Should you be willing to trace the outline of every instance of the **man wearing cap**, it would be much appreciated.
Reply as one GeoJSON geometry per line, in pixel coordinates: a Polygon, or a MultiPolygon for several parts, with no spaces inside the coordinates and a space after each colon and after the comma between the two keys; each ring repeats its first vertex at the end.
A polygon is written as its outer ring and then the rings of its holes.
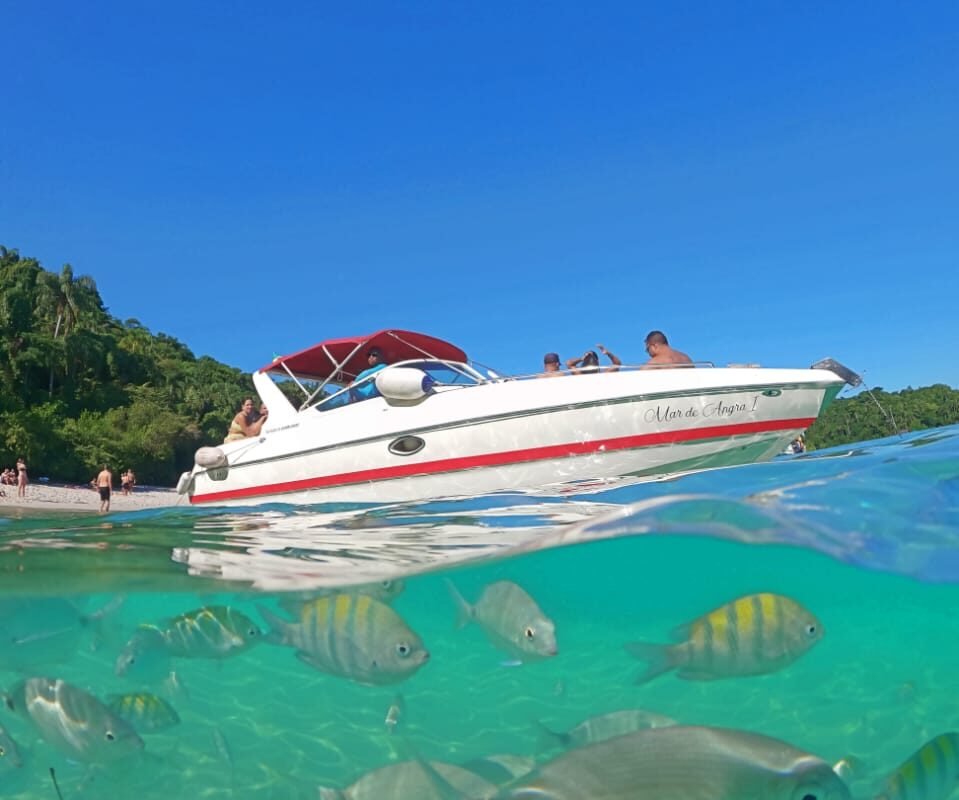
{"type": "Polygon", "coordinates": [[[369,399],[379,395],[374,379],[367,381],[361,385],[358,385],[366,378],[385,368],[387,365],[379,348],[371,347],[367,354],[368,368],[358,374],[354,383],[354,387],[350,391],[351,398],[355,401],[369,399]]]}
{"type": "Polygon", "coordinates": [[[545,353],[544,360],[544,372],[538,374],[537,378],[558,377],[567,374],[562,371],[558,354],[554,352],[545,353]]]}

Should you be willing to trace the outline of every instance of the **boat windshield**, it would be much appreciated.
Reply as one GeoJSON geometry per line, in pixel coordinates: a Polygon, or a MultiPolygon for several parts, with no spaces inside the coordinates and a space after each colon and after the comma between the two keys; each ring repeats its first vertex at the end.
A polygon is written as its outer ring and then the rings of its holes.
{"type": "MultiPolygon", "coordinates": [[[[464,387],[485,383],[488,379],[465,363],[437,360],[410,360],[391,365],[420,370],[432,378],[434,389],[441,389],[445,387],[464,387]]],[[[314,407],[321,412],[380,396],[375,386],[376,373],[348,386],[339,389],[316,403],[314,407]]]]}

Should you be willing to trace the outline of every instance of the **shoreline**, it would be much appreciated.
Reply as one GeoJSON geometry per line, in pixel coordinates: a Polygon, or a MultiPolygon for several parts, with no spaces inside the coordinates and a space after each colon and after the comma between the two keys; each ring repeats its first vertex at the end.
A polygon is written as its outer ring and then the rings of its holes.
{"type": "MultiPolygon", "coordinates": [[[[97,490],[89,486],[41,483],[27,484],[25,498],[17,498],[17,486],[0,486],[4,494],[0,499],[0,516],[10,516],[7,512],[40,511],[61,511],[99,513],[100,499],[97,490]]],[[[119,488],[113,491],[109,513],[120,511],[132,511],[151,508],[172,507],[184,502],[188,506],[186,499],[176,494],[175,490],[155,487],[138,487],[126,497],[119,488]]]]}

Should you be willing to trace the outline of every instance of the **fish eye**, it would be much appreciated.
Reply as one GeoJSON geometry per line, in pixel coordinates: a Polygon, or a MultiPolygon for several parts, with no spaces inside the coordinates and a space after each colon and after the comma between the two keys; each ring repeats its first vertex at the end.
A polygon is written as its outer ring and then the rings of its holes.
{"type": "Polygon", "coordinates": [[[109,730],[105,732],[105,737],[107,741],[114,741],[116,737],[112,731],[109,730]]]}
{"type": "Polygon", "coordinates": [[[401,642],[396,645],[396,652],[400,657],[405,658],[409,656],[411,649],[407,643],[401,642]]]}
{"type": "Polygon", "coordinates": [[[257,636],[259,632],[258,628],[253,627],[255,628],[250,628],[248,631],[248,636],[252,638],[257,636]]]}
{"type": "Polygon", "coordinates": [[[535,636],[535,631],[533,627],[527,627],[524,632],[525,636],[528,640],[532,640],[535,636]]]}
{"type": "Polygon", "coordinates": [[[0,747],[0,757],[2,757],[6,755],[6,751],[4,747],[1,744],[0,747]]]}
{"type": "Polygon", "coordinates": [[[380,584],[382,588],[387,590],[391,588],[393,583],[392,580],[383,580],[380,584]]]}
{"type": "MultiPolygon", "coordinates": [[[[816,635],[818,631],[818,628],[816,624],[811,623],[806,625],[805,631],[808,637],[812,637],[816,635]]],[[[802,800],[809,800],[805,796],[802,800]]]]}

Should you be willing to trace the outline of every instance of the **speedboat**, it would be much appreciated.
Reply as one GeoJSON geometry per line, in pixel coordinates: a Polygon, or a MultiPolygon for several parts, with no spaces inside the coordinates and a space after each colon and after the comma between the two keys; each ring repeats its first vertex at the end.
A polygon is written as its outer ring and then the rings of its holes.
{"type": "Polygon", "coordinates": [[[197,450],[194,467],[182,475],[176,489],[196,505],[253,505],[265,503],[396,502],[482,494],[503,490],[542,490],[613,478],[661,479],[664,475],[771,460],[810,426],[846,384],[859,385],[859,376],[831,358],[804,369],[763,368],[753,364],[718,367],[710,364],[602,367],[593,372],[540,379],[536,375],[506,376],[470,360],[458,346],[424,333],[389,329],[363,336],[327,340],[290,355],[277,357],[253,374],[254,385],[270,413],[258,436],[197,450]],[[386,367],[357,381],[372,347],[382,352],[386,367]]]}

